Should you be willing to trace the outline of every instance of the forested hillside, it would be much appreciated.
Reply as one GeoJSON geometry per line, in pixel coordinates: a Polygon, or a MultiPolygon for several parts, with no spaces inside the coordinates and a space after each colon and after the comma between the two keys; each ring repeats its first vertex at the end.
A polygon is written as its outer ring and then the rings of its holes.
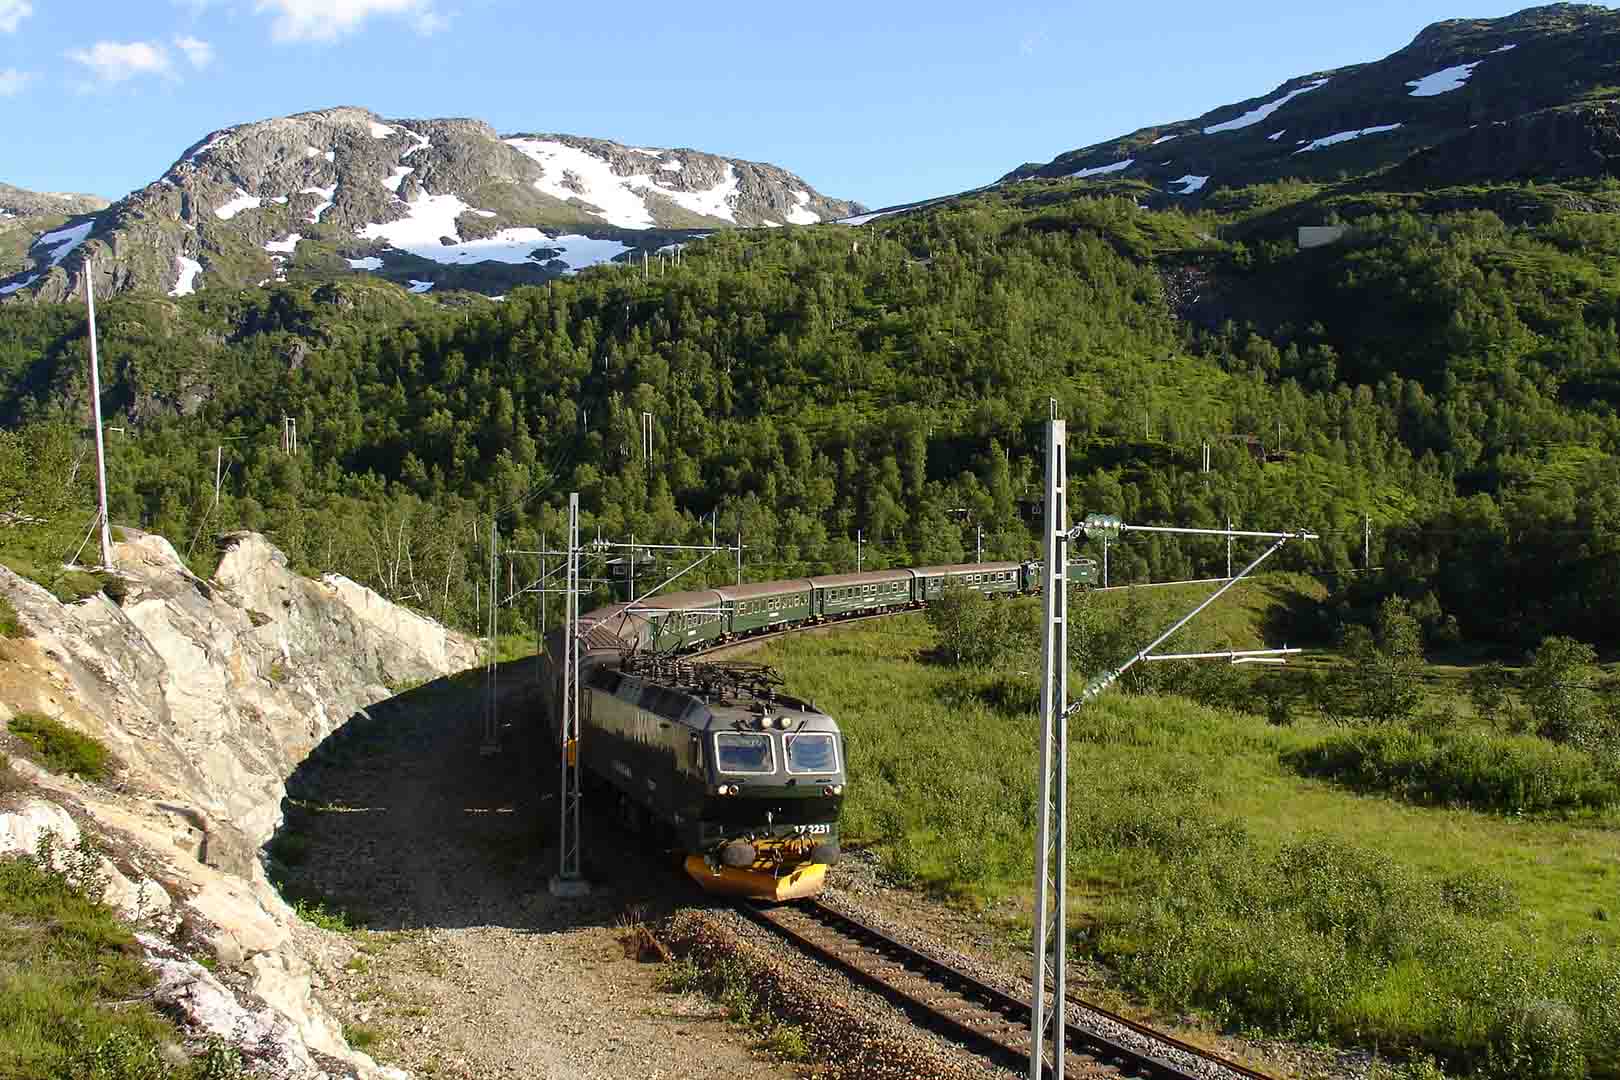
{"type": "MultiPolygon", "coordinates": [[[[1382,574],[1338,595],[1350,612],[1392,588],[1411,598],[1429,633],[1522,644],[1554,630],[1590,640],[1620,640],[1620,336],[1620,185],[1610,182],[1385,194],[1287,183],[1223,192],[1195,213],[1140,209],[1138,185],[1028,182],[857,228],[823,226],[713,235],[661,269],[605,267],[492,301],[466,293],[424,298],[365,281],[111,301],[100,314],[114,520],[161,531],[198,564],[212,558],[212,535],[239,527],[267,531],[305,571],[337,570],[463,625],[472,621],[490,514],[515,548],[557,540],[568,490],[582,492],[590,535],[668,543],[742,534],[753,579],[853,568],[860,529],[866,567],[970,559],[980,525],[987,557],[1033,557],[1041,487],[1040,432],[1052,397],[1070,424],[1073,510],[1115,512],[1132,521],[1317,528],[1325,539],[1283,553],[1291,568],[1338,572],[1361,565],[1365,514],[1382,574]],[[1327,220],[1352,226],[1341,244],[1298,252],[1293,225],[1327,220]],[[297,420],[297,453],[282,452],[283,416],[297,420]],[[643,460],[641,413],[653,415],[651,458],[643,460]],[[215,507],[216,452],[226,471],[215,507]]],[[[0,307],[0,424],[87,423],[83,306],[0,307]]],[[[1224,570],[1225,542],[1136,537],[1109,552],[1114,582],[1224,570]]],[[[9,501],[18,515],[49,470],[30,469],[26,437],[7,435],[9,501]]],[[[87,467],[73,473],[80,510],[8,531],[60,531],[69,555],[88,521],[87,467]]]]}

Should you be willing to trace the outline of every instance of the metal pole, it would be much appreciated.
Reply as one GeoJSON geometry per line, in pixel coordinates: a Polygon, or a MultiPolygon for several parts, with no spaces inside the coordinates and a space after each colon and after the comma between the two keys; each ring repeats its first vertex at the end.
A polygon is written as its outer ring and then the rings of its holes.
{"type": "Polygon", "coordinates": [[[737,533],[736,552],[736,584],[740,586],[742,582],[743,556],[743,548],[741,538],[740,525],[737,533]]]}
{"type": "Polygon", "coordinates": [[[1228,534],[1226,540],[1226,564],[1227,562],[1226,574],[1227,578],[1232,578],[1233,544],[1233,538],[1231,534],[1231,519],[1229,514],[1227,517],[1227,526],[1228,534]]]}
{"type": "Polygon", "coordinates": [[[635,537],[633,532],[630,536],[630,545],[628,579],[628,599],[632,601],[636,598],[635,581],[635,572],[636,552],[635,537]]]}
{"type": "Polygon", "coordinates": [[[97,464],[97,469],[101,566],[110,569],[113,565],[111,546],[105,463],[105,455],[100,395],[97,336],[93,290],[94,264],[88,256],[85,262],[85,274],[88,320],[92,415],[97,464]]]}
{"type": "Polygon", "coordinates": [[[982,552],[982,524],[977,526],[976,547],[976,563],[983,563],[982,552]]]}
{"type": "Polygon", "coordinates": [[[499,752],[497,700],[498,608],[498,585],[497,522],[492,518],[490,533],[489,592],[490,600],[488,630],[489,634],[489,649],[486,660],[485,701],[483,741],[480,747],[480,756],[490,756],[499,752]]]}
{"type": "Polygon", "coordinates": [[[1364,514],[1364,557],[1363,570],[1371,570],[1370,555],[1370,515],[1364,514]]]}
{"type": "Polygon", "coordinates": [[[579,619],[580,553],[578,530],[579,497],[576,491],[569,496],[568,533],[562,668],[560,684],[561,699],[558,703],[560,745],[559,826],[559,871],[550,883],[551,894],[558,896],[580,896],[589,892],[589,885],[582,876],[580,864],[581,845],[579,824],[581,793],[581,776],[579,767],[580,707],[579,668],[579,619]]]}
{"type": "Polygon", "coordinates": [[[1035,879],[1036,905],[1032,991],[1030,1080],[1063,1080],[1066,985],[1066,871],[1067,737],[1066,542],[1068,531],[1066,500],[1066,422],[1053,417],[1047,425],[1044,582],[1043,679],[1041,688],[1040,801],[1042,815],[1037,838],[1035,879]],[[1052,974],[1053,988],[1047,989],[1048,970],[1052,974]]]}
{"type": "Polygon", "coordinates": [[[1102,553],[1103,555],[1102,564],[1103,588],[1109,587],[1109,560],[1108,556],[1109,540],[1105,537],[1102,542],[1102,553]]]}
{"type": "Polygon", "coordinates": [[[213,509],[217,511],[220,495],[222,476],[222,455],[223,447],[221,445],[216,447],[216,473],[214,491],[213,509]]]}
{"type": "Polygon", "coordinates": [[[857,573],[862,572],[863,536],[862,531],[857,529],[857,573]]]}

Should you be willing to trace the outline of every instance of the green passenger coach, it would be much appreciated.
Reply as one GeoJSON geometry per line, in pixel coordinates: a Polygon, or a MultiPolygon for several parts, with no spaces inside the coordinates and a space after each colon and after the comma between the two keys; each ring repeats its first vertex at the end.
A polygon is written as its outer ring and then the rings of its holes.
{"type": "Polygon", "coordinates": [[[722,587],[714,590],[721,599],[733,636],[769,629],[784,624],[805,621],[812,617],[812,582],[808,580],[790,581],[722,587]]]}

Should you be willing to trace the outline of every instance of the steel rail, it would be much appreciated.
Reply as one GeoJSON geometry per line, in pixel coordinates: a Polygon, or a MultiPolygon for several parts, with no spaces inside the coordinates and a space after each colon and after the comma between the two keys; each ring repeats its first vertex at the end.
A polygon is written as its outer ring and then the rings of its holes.
{"type": "MultiPolygon", "coordinates": [[[[912,947],[817,899],[776,906],[742,902],[737,909],[745,916],[900,1007],[913,1020],[1002,1065],[1023,1073],[1029,1067],[1029,1002],[990,985],[952,965],[912,947]],[[793,925],[797,914],[817,929],[837,936],[830,944],[793,925]],[[936,991],[929,996],[901,984],[922,979],[936,991]]],[[[1070,995],[1066,1001],[1108,1023],[1122,1027],[1153,1045],[1196,1060],[1196,1065],[1178,1064],[1148,1050],[1133,1047],[1065,1018],[1066,1071],[1077,1070],[1076,1076],[1130,1075],[1155,1080],[1203,1080],[1211,1063],[1247,1080],[1271,1080],[1265,1075],[1070,995]]]]}

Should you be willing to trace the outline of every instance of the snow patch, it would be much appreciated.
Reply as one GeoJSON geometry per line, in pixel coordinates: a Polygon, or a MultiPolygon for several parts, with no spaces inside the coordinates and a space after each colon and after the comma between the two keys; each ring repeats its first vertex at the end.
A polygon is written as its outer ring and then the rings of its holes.
{"type": "Polygon", "coordinates": [[[1135,158],[1130,158],[1109,165],[1089,168],[1083,168],[1068,175],[1072,178],[1084,178],[1120,172],[1134,164],[1135,158]]]}
{"type": "Polygon", "coordinates": [[[370,133],[374,139],[386,139],[392,137],[395,133],[395,129],[387,125],[374,121],[369,121],[370,133]]]}
{"type": "Polygon", "coordinates": [[[389,178],[383,181],[384,187],[397,194],[405,177],[415,171],[414,168],[402,165],[394,168],[389,178]]]}
{"type": "Polygon", "coordinates": [[[322,155],[322,151],[312,146],[306,146],[305,151],[306,159],[318,157],[322,155]]]}
{"type": "Polygon", "coordinates": [[[335,162],[335,151],[331,150],[327,150],[323,155],[326,161],[330,163],[335,162]]]}
{"type": "Polygon", "coordinates": [[[383,260],[378,257],[372,256],[357,259],[351,258],[346,260],[351,268],[358,270],[374,271],[382,268],[383,260]]]}
{"type": "Polygon", "coordinates": [[[1203,134],[1212,134],[1245,128],[1261,122],[1297,96],[1318,89],[1330,80],[1322,79],[1289,92],[1274,101],[1259,106],[1236,118],[1203,128],[1203,134]]]}
{"type": "Polygon", "coordinates": [[[1475,62],[1446,68],[1416,80],[1408,81],[1405,85],[1412,88],[1409,95],[1415,97],[1430,97],[1457,90],[1466,84],[1473,71],[1482,61],[1475,62]]]}
{"type": "Polygon", "coordinates": [[[289,197],[285,196],[273,196],[269,201],[278,205],[286,205],[289,201],[289,197]]]}
{"type": "Polygon", "coordinates": [[[606,223],[629,228],[650,228],[654,223],[643,198],[628,188],[627,178],[614,173],[609,162],[579,149],[551,140],[512,138],[504,141],[541,166],[545,175],[533,182],[534,189],[563,201],[582,200],[598,208],[593,212],[606,223]],[[575,184],[568,186],[568,174],[572,175],[575,184]]]}
{"type": "Polygon", "coordinates": [[[83,243],[94,227],[95,218],[79,224],[43,234],[34,243],[31,247],[50,247],[54,249],[49,254],[51,267],[57,266],[79,246],[83,243]]]}
{"type": "Polygon", "coordinates": [[[33,274],[19,282],[4,286],[0,286],[0,296],[7,296],[29,286],[39,279],[39,274],[33,274]]]}
{"type": "Polygon", "coordinates": [[[395,222],[365,225],[357,234],[365,239],[382,240],[400,250],[444,265],[463,265],[486,261],[495,261],[514,265],[528,263],[543,264],[555,257],[573,271],[608,260],[632,248],[616,240],[598,240],[576,235],[550,236],[534,227],[508,228],[481,239],[461,240],[455,219],[471,208],[454,195],[422,195],[410,203],[410,216],[395,222]],[[538,249],[556,249],[560,254],[543,258],[534,256],[538,249]]]}
{"type": "Polygon", "coordinates": [[[1156,146],[1174,139],[1178,137],[1178,135],[1172,134],[1163,136],[1154,140],[1150,145],[1156,146]]]}
{"type": "Polygon", "coordinates": [[[201,264],[197,261],[177,254],[175,261],[178,273],[178,279],[176,284],[170,291],[168,295],[176,298],[191,295],[195,290],[195,283],[202,270],[201,264]]]}
{"type": "Polygon", "coordinates": [[[873,212],[835,220],[835,224],[840,224],[854,226],[862,225],[882,217],[901,212],[902,208],[898,209],[873,212]]]}
{"type": "Polygon", "coordinates": [[[431,140],[428,138],[408,129],[401,129],[409,136],[415,140],[415,144],[401,154],[401,161],[418,152],[431,146],[431,140]]]}
{"type": "Polygon", "coordinates": [[[1276,141],[1280,139],[1287,129],[1282,129],[1266,137],[1270,141],[1276,141]]]}
{"type": "Polygon", "coordinates": [[[810,208],[810,192],[801,190],[793,193],[796,203],[785,215],[786,221],[795,224],[816,224],[820,222],[820,215],[810,208]]]}
{"type": "Polygon", "coordinates": [[[541,166],[545,175],[532,183],[536,190],[565,202],[576,201],[588,203],[605,223],[628,228],[651,228],[655,223],[645,197],[653,191],[691,212],[736,223],[733,201],[738,192],[738,177],[729,162],[722,180],[710,190],[693,192],[674,191],[655,185],[652,171],[621,175],[603,158],[557,141],[528,138],[512,138],[503,141],[541,166]]]}
{"type": "Polygon", "coordinates": [[[224,204],[214,209],[215,216],[222,220],[230,220],[245,210],[261,208],[263,200],[259,197],[248,194],[240,188],[236,188],[235,196],[224,204]]]}
{"type": "Polygon", "coordinates": [[[1183,185],[1182,190],[1173,193],[1184,196],[1192,194],[1202,189],[1207,183],[1210,178],[1209,176],[1198,176],[1190,174],[1186,174],[1170,183],[1183,185]]]}
{"type": "Polygon", "coordinates": [[[1317,150],[1368,135],[1388,132],[1401,128],[1401,123],[1377,126],[1337,133],[1313,140],[1294,152],[1296,155],[1317,150]]]}
{"type": "Polygon", "coordinates": [[[184,156],[183,161],[192,161],[197,159],[227,138],[230,133],[228,130],[216,133],[209,138],[207,142],[184,156]]]}
{"type": "Polygon", "coordinates": [[[308,187],[301,189],[300,194],[314,194],[320,196],[322,200],[311,213],[310,222],[315,223],[320,223],[324,214],[334,203],[336,184],[326,187],[308,187]]]}
{"type": "Polygon", "coordinates": [[[431,291],[434,287],[435,283],[431,281],[410,280],[409,285],[409,292],[416,294],[424,294],[431,291]]]}
{"type": "Polygon", "coordinates": [[[732,164],[726,163],[723,177],[715,187],[702,191],[672,191],[660,189],[660,193],[682,207],[696,213],[729,221],[736,222],[732,201],[739,192],[739,179],[732,164]]]}
{"type": "Polygon", "coordinates": [[[1513,50],[1518,47],[1516,43],[1510,43],[1491,51],[1494,54],[1498,54],[1513,50]]]}
{"type": "Polygon", "coordinates": [[[684,169],[684,162],[679,160],[661,162],[657,168],[662,171],[679,172],[684,169]]]}
{"type": "Polygon", "coordinates": [[[301,239],[301,234],[293,233],[283,240],[279,241],[268,241],[263,246],[267,252],[275,253],[290,254],[294,252],[298,243],[301,239]]]}
{"type": "Polygon", "coordinates": [[[499,215],[495,212],[475,208],[468,211],[477,216],[485,218],[494,218],[499,215]]]}

